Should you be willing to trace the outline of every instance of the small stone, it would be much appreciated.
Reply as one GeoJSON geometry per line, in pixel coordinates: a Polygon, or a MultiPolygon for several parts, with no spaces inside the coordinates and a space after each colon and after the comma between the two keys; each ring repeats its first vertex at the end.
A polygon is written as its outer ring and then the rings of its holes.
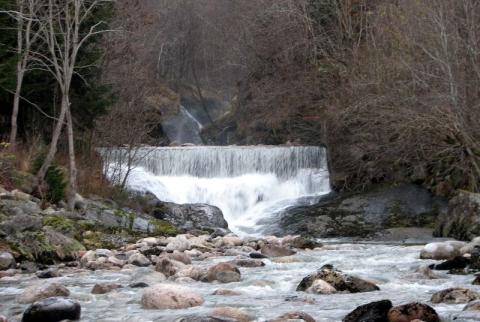
{"type": "Polygon", "coordinates": [[[128,263],[137,266],[142,267],[146,267],[151,265],[151,264],[150,260],[140,253],[135,253],[128,258],[128,263]]]}
{"type": "Polygon", "coordinates": [[[49,284],[45,284],[27,287],[17,298],[17,301],[22,304],[26,304],[35,302],[39,300],[44,299],[51,297],[67,297],[70,295],[70,291],[62,285],[57,283],[53,283],[49,284]]]}
{"type": "Polygon", "coordinates": [[[130,286],[128,287],[133,288],[145,288],[150,286],[146,283],[142,282],[135,282],[128,285],[130,286]]]}
{"type": "Polygon", "coordinates": [[[91,293],[94,294],[105,294],[110,292],[116,289],[121,288],[122,288],[122,285],[115,283],[96,283],[92,289],[91,293]]]}
{"type": "Polygon", "coordinates": [[[228,289],[217,289],[211,294],[213,295],[230,296],[238,296],[242,294],[241,292],[236,291],[228,289]]]}
{"type": "Polygon", "coordinates": [[[61,275],[58,270],[59,269],[53,268],[51,268],[46,270],[40,271],[39,270],[36,274],[37,277],[43,279],[53,278],[60,277],[61,275]]]}
{"type": "Polygon", "coordinates": [[[454,304],[467,303],[471,301],[480,299],[480,294],[471,290],[464,288],[450,288],[434,293],[431,299],[432,303],[441,303],[454,304]]]}
{"type": "Polygon", "coordinates": [[[16,264],[15,260],[12,254],[8,252],[0,252],[0,270],[6,270],[11,268],[15,268],[16,264]]]}
{"type": "MultiPolygon", "coordinates": [[[[313,317],[308,314],[304,312],[288,312],[272,320],[269,321],[272,322],[284,322],[299,321],[312,322],[316,322],[316,321],[313,317]]],[[[367,321],[370,322],[374,322],[372,321],[367,321]]]]}
{"type": "Polygon", "coordinates": [[[26,309],[23,315],[22,322],[57,322],[67,320],[79,320],[81,315],[81,307],[79,303],[69,299],[55,297],[51,297],[34,303],[26,309]]]}
{"type": "Polygon", "coordinates": [[[163,273],[167,278],[176,274],[180,271],[184,269],[185,269],[186,265],[184,263],[168,258],[164,257],[160,257],[157,261],[155,268],[156,271],[159,272],[163,273]]]}
{"type": "Polygon", "coordinates": [[[296,254],[296,252],[292,250],[285,247],[279,246],[272,244],[265,244],[261,249],[261,253],[269,257],[277,257],[290,256],[296,254]]]}
{"type": "Polygon", "coordinates": [[[307,293],[320,294],[331,294],[336,293],[336,289],[330,284],[320,279],[316,279],[313,283],[306,291],[307,293]]]}
{"type": "Polygon", "coordinates": [[[193,289],[192,289],[176,285],[159,284],[145,289],[141,300],[143,308],[148,309],[183,309],[202,305],[204,301],[203,297],[193,289]]]}
{"type": "Polygon", "coordinates": [[[399,322],[412,321],[416,319],[426,322],[440,322],[440,318],[436,312],[433,308],[425,304],[419,303],[411,303],[403,305],[397,306],[390,309],[388,313],[388,322],[399,322]]]}
{"type": "Polygon", "coordinates": [[[480,311],[480,300],[476,300],[476,301],[469,302],[464,308],[463,311],[480,311]]]}
{"type": "Polygon", "coordinates": [[[383,301],[378,301],[359,306],[345,317],[342,322],[378,322],[383,322],[388,321],[387,318],[389,311],[392,307],[392,302],[389,300],[381,300],[383,301]]]}
{"type": "Polygon", "coordinates": [[[207,274],[207,281],[211,282],[216,280],[222,283],[238,282],[241,278],[241,274],[237,267],[229,263],[219,263],[209,268],[207,274]]]}
{"type": "Polygon", "coordinates": [[[258,259],[268,258],[268,256],[262,254],[257,252],[251,252],[249,255],[251,258],[258,259]]]}
{"type": "Polygon", "coordinates": [[[230,307],[220,307],[213,310],[211,315],[216,318],[223,318],[230,319],[237,322],[247,322],[254,321],[255,317],[250,314],[242,309],[238,308],[230,307]]]}
{"type": "Polygon", "coordinates": [[[265,266],[265,263],[263,261],[256,259],[240,258],[238,258],[228,262],[236,266],[241,267],[253,268],[256,267],[261,267],[265,266]]]}

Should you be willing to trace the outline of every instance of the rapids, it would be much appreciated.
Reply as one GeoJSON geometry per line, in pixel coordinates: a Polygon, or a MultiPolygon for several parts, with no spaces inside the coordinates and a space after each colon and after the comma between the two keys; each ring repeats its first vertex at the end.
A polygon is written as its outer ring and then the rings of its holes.
{"type": "MultiPolygon", "coordinates": [[[[413,246],[345,243],[328,245],[321,249],[313,251],[302,251],[292,257],[295,261],[291,263],[276,263],[265,259],[266,266],[259,268],[240,268],[243,281],[226,284],[194,282],[185,285],[199,291],[206,300],[202,306],[184,310],[143,310],[140,301],[143,290],[126,287],[105,295],[90,295],[91,287],[97,282],[116,282],[126,286],[133,281],[138,281],[138,276],[147,276],[154,268],[125,269],[120,271],[82,271],[49,280],[65,285],[72,293],[70,297],[80,302],[82,306],[82,322],[116,322],[120,321],[139,322],[161,321],[166,322],[179,321],[183,317],[192,315],[196,316],[209,314],[215,306],[231,306],[243,308],[255,315],[258,321],[265,321],[290,311],[304,311],[310,314],[320,322],[337,322],[359,305],[382,299],[390,299],[395,305],[415,301],[428,303],[433,292],[450,287],[467,287],[480,292],[480,286],[471,285],[472,275],[463,276],[440,273],[441,279],[420,279],[412,275],[416,267],[433,262],[419,259],[420,246],[413,246]],[[328,262],[346,273],[376,280],[381,290],[377,292],[350,294],[314,295],[294,291],[302,278],[328,262]],[[242,296],[214,296],[210,294],[217,288],[226,288],[242,292],[242,296]]],[[[26,287],[39,282],[34,276],[27,276],[18,281],[0,281],[0,298],[2,305],[2,313],[8,316],[20,315],[26,307],[15,302],[15,297],[26,287]]],[[[464,305],[438,304],[433,306],[445,321],[452,321],[462,310],[464,305]]],[[[215,262],[226,261],[232,257],[215,257],[202,261],[193,261],[194,265],[208,266],[215,262]]],[[[454,320],[463,322],[474,321],[464,317],[454,320]]]]}

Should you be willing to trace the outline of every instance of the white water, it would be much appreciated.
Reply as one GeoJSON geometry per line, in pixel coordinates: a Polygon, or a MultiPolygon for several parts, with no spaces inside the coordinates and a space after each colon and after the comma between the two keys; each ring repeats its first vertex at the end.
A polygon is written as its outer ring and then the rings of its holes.
{"type": "Polygon", "coordinates": [[[325,149],[317,147],[275,147],[263,146],[241,147],[188,147],[166,148],[145,148],[144,155],[130,175],[127,184],[131,189],[139,191],[148,191],[156,195],[160,200],[182,204],[187,203],[204,203],[220,207],[231,230],[239,234],[253,234],[258,232],[257,221],[277,213],[286,207],[296,204],[310,202],[316,198],[306,199],[301,197],[323,195],[330,191],[328,172],[326,162],[325,149]]]}
{"type": "Polygon", "coordinates": [[[200,136],[200,131],[203,127],[201,123],[184,107],[180,106],[178,114],[163,122],[162,124],[165,132],[170,141],[179,144],[189,143],[196,144],[204,144],[200,136]]]}

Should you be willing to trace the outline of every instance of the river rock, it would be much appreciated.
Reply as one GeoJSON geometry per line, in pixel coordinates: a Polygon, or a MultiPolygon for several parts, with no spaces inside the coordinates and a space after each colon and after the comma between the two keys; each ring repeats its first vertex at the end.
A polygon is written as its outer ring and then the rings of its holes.
{"type": "Polygon", "coordinates": [[[189,265],[193,262],[191,262],[191,258],[184,252],[180,252],[176,250],[172,253],[170,253],[162,254],[161,257],[167,257],[169,258],[183,263],[184,264],[189,265]]]}
{"type": "Polygon", "coordinates": [[[128,259],[128,263],[136,266],[145,267],[150,266],[151,264],[150,260],[142,254],[140,253],[133,253],[128,259]]]}
{"type": "Polygon", "coordinates": [[[206,270],[202,268],[193,266],[189,266],[181,270],[177,273],[175,275],[176,279],[183,278],[190,278],[193,280],[198,281],[204,279],[204,278],[206,274],[206,270]]]}
{"type": "Polygon", "coordinates": [[[168,277],[172,276],[176,274],[180,271],[184,269],[185,269],[186,265],[184,263],[165,257],[160,257],[157,261],[155,268],[156,271],[159,272],[163,273],[164,275],[168,277]]]}
{"type": "Polygon", "coordinates": [[[470,261],[470,267],[471,269],[480,270],[480,245],[475,245],[472,250],[471,252],[470,261]]]}
{"type": "Polygon", "coordinates": [[[358,307],[346,316],[342,321],[343,322],[383,322],[387,321],[387,317],[389,312],[392,307],[392,302],[389,300],[382,300],[380,301],[372,302],[358,307]]]}
{"type": "Polygon", "coordinates": [[[51,298],[45,299],[34,303],[26,309],[23,315],[22,322],[57,322],[67,320],[79,320],[81,315],[81,307],[79,303],[69,299],[53,297],[51,298]]]}
{"type": "Polygon", "coordinates": [[[241,292],[233,290],[227,289],[217,289],[211,294],[213,295],[230,296],[238,296],[242,294],[241,292]]]}
{"type": "Polygon", "coordinates": [[[324,246],[319,242],[315,241],[313,238],[309,238],[298,235],[294,236],[285,236],[282,240],[282,245],[289,246],[294,248],[303,249],[311,249],[318,248],[324,246]]]}
{"type": "Polygon", "coordinates": [[[480,311],[480,300],[475,300],[470,302],[465,306],[463,310],[466,311],[480,311]]]}
{"type": "Polygon", "coordinates": [[[265,255],[258,252],[251,252],[249,255],[249,257],[256,259],[262,259],[267,258],[269,257],[265,255]]]}
{"type": "Polygon", "coordinates": [[[183,309],[202,305],[204,301],[203,297],[198,293],[195,290],[181,286],[175,285],[158,284],[145,289],[141,300],[143,308],[148,309],[183,309]]]}
{"type": "Polygon", "coordinates": [[[206,278],[209,283],[216,280],[222,283],[237,282],[241,280],[241,273],[237,267],[229,263],[220,263],[213,266],[208,269],[206,278]]]}
{"type": "Polygon", "coordinates": [[[439,264],[431,264],[429,267],[434,270],[446,270],[459,269],[463,269],[467,267],[469,265],[470,261],[469,259],[463,256],[457,256],[452,259],[443,262],[439,264]]]}
{"type": "Polygon", "coordinates": [[[166,251],[170,251],[172,252],[176,250],[180,252],[182,252],[191,248],[191,246],[187,238],[183,235],[178,235],[178,236],[172,239],[171,240],[167,245],[165,249],[166,251]]]}
{"type": "Polygon", "coordinates": [[[150,286],[147,283],[143,282],[134,282],[128,285],[131,288],[145,288],[150,286]]]}
{"type": "Polygon", "coordinates": [[[445,242],[436,242],[425,245],[421,252],[420,258],[423,259],[448,260],[460,255],[460,249],[467,243],[456,241],[447,241],[445,242]]]}
{"type": "Polygon", "coordinates": [[[14,258],[12,254],[8,252],[0,252],[0,270],[7,270],[16,266],[16,263],[14,258]]]}
{"type": "Polygon", "coordinates": [[[480,299],[480,294],[471,290],[464,288],[450,288],[435,293],[432,295],[431,302],[434,303],[441,303],[454,304],[467,303],[476,300],[480,299]]]}
{"type": "Polygon", "coordinates": [[[390,309],[388,313],[388,322],[407,322],[411,321],[418,320],[426,322],[440,322],[440,318],[436,312],[433,308],[425,304],[419,303],[411,303],[403,305],[397,306],[390,309]]]}
{"type": "Polygon", "coordinates": [[[312,322],[316,322],[314,318],[308,314],[304,312],[300,312],[297,311],[293,312],[289,312],[282,315],[272,320],[269,320],[269,322],[287,322],[296,321],[301,322],[299,321],[312,322]]]}
{"type": "Polygon", "coordinates": [[[70,295],[70,291],[62,285],[57,283],[48,283],[46,284],[36,285],[28,287],[17,297],[17,301],[22,304],[26,304],[35,302],[39,300],[48,298],[53,297],[67,297],[70,295]]]}
{"type": "Polygon", "coordinates": [[[105,294],[110,292],[116,289],[121,288],[122,288],[122,285],[115,283],[98,283],[94,285],[91,292],[93,294],[105,294]]]}
{"type": "Polygon", "coordinates": [[[39,278],[43,279],[54,278],[61,276],[61,275],[58,269],[56,268],[51,268],[49,269],[36,272],[36,276],[39,278]]]}
{"type": "Polygon", "coordinates": [[[234,247],[243,245],[243,241],[240,237],[236,236],[226,236],[218,240],[220,240],[220,246],[225,246],[234,247]]]}
{"type": "Polygon", "coordinates": [[[312,284],[306,291],[307,293],[320,294],[331,294],[336,293],[336,289],[330,284],[320,279],[315,279],[312,284]]]}
{"type": "Polygon", "coordinates": [[[229,307],[218,307],[220,308],[216,308],[212,311],[211,315],[216,318],[222,318],[231,319],[232,321],[239,322],[250,322],[255,320],[255,317],[244,310],[239,308],[229,307]]]}
{"type": "Polygon", "coordinates": [[[265,263],[262,261],[257,259],[253,259],[245,258],[239,257],[241,258],[237,258],[229,262],[230,263],[236,266],[241,267],[253,268],[256,267],[261,267],[265,266],[265,263]]]}
{"type": "Polygon", "coordinates": [[[354,276],[348,275],[340,271],[336,270],[330,265],[325,265],[316,273],[303,278],[299,285],[297,287],[296,291],[306,291],[313,285],[315,281],[320,279],[326,282],[332,286],[336,291],[341,292],[357,293],[362,292],[367,292],[379,290],[378,286],[372,283],[354,276]]]}
{"type": "Polygon", "coordinates": [[[261,253],[266,256],[271,257],[277,257],[290,256],[296,254],[296,252],[288,248],[272,244],[266,244],[261,247],[261,253]]]}

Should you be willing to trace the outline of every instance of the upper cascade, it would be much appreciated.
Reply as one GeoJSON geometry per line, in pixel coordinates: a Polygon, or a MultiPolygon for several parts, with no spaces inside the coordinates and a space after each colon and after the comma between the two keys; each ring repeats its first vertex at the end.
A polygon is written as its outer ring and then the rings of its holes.
{"type": "Polygon", "coordinates": [[[188,176],[208,178],[229,177],[235,177],[252,173],[271,173],[283,179],[288,179],[298,176],[303,169],[327,170],[326,151],[324,147],[293,146],[189,146],[187,147],[168,147],[146,148],[142,151],[145,155],[137,165],[158,176],[188,176]]]}

